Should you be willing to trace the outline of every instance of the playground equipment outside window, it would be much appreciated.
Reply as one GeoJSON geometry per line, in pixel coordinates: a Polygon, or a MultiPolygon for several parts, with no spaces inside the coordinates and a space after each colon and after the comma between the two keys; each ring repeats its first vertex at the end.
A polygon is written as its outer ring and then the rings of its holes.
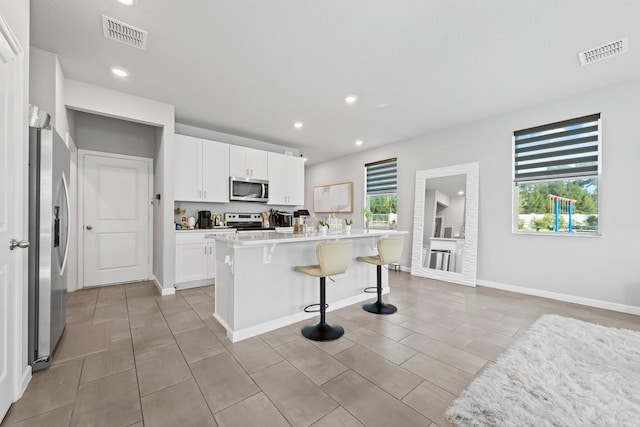
{"type": "Polygon", "coordinates": [[[514,132],[513,144],[514,160],[514,232],[563,235],[599,235],[598,196],[598,181],[601,158],[601,121],[600,114],[592,115],[536,127],[514,132]]]}

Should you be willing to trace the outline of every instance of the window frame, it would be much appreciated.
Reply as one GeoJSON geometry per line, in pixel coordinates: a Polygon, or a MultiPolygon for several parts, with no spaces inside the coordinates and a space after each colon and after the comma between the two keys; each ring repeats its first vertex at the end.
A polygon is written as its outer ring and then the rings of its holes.
{"type": "Polygon", "coordinates": [[[514,131],[512,135],[511,154],[511,170],[512,178],[511,182],[512,190],[512,234],[523,235],[528,235],[577,238],[600,238],[603,234],[603,228],[600,219],[601,206],[600,203],[601,188],[603,167],[602,166],[602,138],[603,132],[602,117],[602,113],[597,113],[584,116],[524,129],[533,133],[536,128],[549,128],[555,125],[558,127],[565,123],[574,121],[584,117],[598,116],[597,121],[597,170],[594,174],[565,176],[549,177],[540,179],[522,180],[516,180],[516,134],[523,131],[514,131]],[[563,182],[589,178],[597,180],[598,196],[596,203],[598,214],[598,228],[597,232],[590,233],[566,232],[539,232],[527,230],[525,231],[518,230],[519,218],[519,207],[520,195],[519,189],[520,185],[563,181],[563,182]]]}
{"type": "MultiPolygon", "coordinates": [[[[397,190],[398,176],[398,162],[397,157],[390,158],[378,161],[366,163],[364,169],[364,208],[371,211],[370,197],[394,195],[395,196],[396,212],[388,212],[395,214],[397,219],[398,211],[398,194],[397,190]],[[379,165],[387,164],[388,163],[395,163],[395,168],[394,173],[395,173],[392,191],[369,192],[369,167],[379,165]]],[[[385,227],[378,225],[373,227],[373,217],[372,222],[371,229],[388,229],[392,227],[391,222],[387,222],[387,226],[385,227]]],[[[363,220],[366,227],[366,219],[363,213],[363,220]]],[[[395,225],[397,228],[397,220],[395,225]]],[[[372,211],[372,216],[374,215],[372,211]]]]}

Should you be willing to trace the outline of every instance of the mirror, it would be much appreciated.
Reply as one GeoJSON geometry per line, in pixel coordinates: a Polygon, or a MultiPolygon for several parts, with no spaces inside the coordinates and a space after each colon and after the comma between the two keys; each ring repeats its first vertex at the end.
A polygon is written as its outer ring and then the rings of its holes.
{"type": "Polygon", "coordinates": [[[413,244],[411,274],[475,287],[476,277],[479,169],[479,163],[475,162],[427,170],[417,171],[416,175],[413,244]]]}

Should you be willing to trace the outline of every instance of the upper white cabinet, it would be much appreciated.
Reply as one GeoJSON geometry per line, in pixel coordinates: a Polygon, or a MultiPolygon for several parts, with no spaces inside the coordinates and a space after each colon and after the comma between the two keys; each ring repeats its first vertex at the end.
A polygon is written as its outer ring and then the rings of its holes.
{"type": "Polygon", "coordinates": [[[229,153],[229,172],[228,176],[241,177],[247,177],[257,179],[268,179],[267,152],[251,148],[239,146],[231,145],[229,153]]]}
{"type": "Polygon", "coordinates": [[[229,202],[229,188],[228,184],[229,170],[229,145],[224,143],[175,134],[175,142],[174,199],[182,201],[217,202],[229,202]]]}
{"type": "Polygon", "coordinates": [[[289,205],[300,206],[304,205],[304,163],[303,158],[269,152],[268,157],[269,200],[269,204],[282,205],[289,205]]]}

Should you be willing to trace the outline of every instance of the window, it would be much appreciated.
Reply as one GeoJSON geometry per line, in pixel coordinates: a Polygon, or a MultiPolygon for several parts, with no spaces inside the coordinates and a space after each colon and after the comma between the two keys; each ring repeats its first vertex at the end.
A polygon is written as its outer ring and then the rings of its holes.
{"type": "Polygon", "coordinates": [[[601,152],[601,126],[600,113],[514,132],[514,203],[515,218],[514,227],[517,232],[581,234],[599,234],[598,217],[598,179],[600,172],[601,152]]]}
{"type": "Polygon", "coordinates": [[[366,195],[365,206],[371,213],[371,226],[375,228],[384,228],[395,227],[397,216],[397,159],[393,158],[385,160],[366,164],[366,195]]]}

